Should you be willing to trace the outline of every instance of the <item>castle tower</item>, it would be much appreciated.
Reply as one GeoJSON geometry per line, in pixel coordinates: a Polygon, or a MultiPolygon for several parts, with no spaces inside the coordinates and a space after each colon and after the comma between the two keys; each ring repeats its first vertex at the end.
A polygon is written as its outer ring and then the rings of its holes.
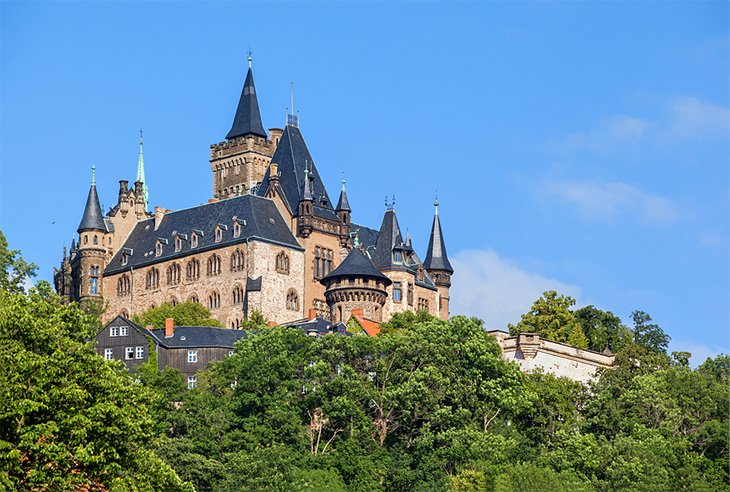
{"type": "Polygon", "coordinates": [[[386,287],[392,283],[390,279],[381,273],[358,247],[352,249],[352,250],[341,264],[320,281],[325,287],[325,298],[330,311],[330,319],[332,323],[345,322],[349,319],[354,309],[362,309],[364,317],[377,322],[383,322],[383,307],[388,296],[386,287]]]}
{"type": "Polygon", "coordinates": [[[348,241],[350,237],[351,211],[345,188],[345,180],[343,176],[342,183],[342,187],[339,199],[335,210],[336,214],[342,223],[340,227],[340,242],[342,247],[347,247],[348,241]]]}
{"type": "Polygon", "coordinates": [[[427,252],[424,265],[428,273],[433,279],[439,291],[439,302],[438,311],[441,319],[447,319],[449,312],[449,289],[451,285],[451,276],[453,273],[453,269],[448,259],[445,243],[443,238],[438,211],[439,203],[437,198],[434,203],[435,210],[432,228],[427,252]]]}
{"type": "Polygon", "coordinates": [[[95,182],[95,167],[92,165],[92,179],[83,215],[77,231],[79,235],[77,254],[73,260],[72,267],[74,271],[75,291],[71,293],[71,300],[78,300],[82,306],[88,306],[94,299],[101,299],[102,293],[101,276],[104,270],[106,257],[105,242],[108,229],[101,210],[95,182]]]}
{"type": "Polygon", "coordinates": [[[211,154],[210,163],[213,176],[213,198],[220,199],[248,193],[261,183],[282,132],[280,129],[270,129],[271,139],[268,138],[262,123],[252,72],[252,58],[249,53],[248,62],[248,70],[232,126],[224,142],[211,145],[211,154]]]}

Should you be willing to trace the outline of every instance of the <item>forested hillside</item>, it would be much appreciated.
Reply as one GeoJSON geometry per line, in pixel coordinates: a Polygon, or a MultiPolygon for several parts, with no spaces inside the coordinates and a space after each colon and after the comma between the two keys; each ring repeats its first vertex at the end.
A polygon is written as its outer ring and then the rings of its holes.
{"type": "MultiPolygon", "coordinates": [[[[499,347],[479,320],[456,316],[446,322],[424,315],[398,315],[378,337],[305,337],[298,329],[260,327],[255,334],[237,343],[234,354],[200,374],[198,387],[187,391],[181,374],[148,365],[132,376],[118,363],[105,361],[93,352],[91,340],[100,323],[74,306],[63,306],[43,281],[28,294],[22,286],[34,269],[9,250],[0,232],[0,489],[13,490],[384,491],[491,491],[728,490],[729,385],[730,357],[722,355],[691,370],[686,354],[667,355],[661,329],[636,312],[632,329],[595,310],[571,312],[569,302],[552,302],[571,323],[567,330],[546,320],[545,309],[528,312],[520,323],[555,330],[590,346],[610,344],[617,352],[617,368],[605,371],[591,387],[545,374],[522,375],[515,364],[501,360],[499,347]]],[[[558,301],[560,296],[548,294],[540,301],[558,301]]]]}

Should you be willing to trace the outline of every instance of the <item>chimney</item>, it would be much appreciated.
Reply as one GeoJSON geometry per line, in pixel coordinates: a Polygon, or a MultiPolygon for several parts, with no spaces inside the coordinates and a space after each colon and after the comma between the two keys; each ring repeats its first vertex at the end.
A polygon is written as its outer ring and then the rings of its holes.
{"type": "Polygon", "coordinates": [[[163,218],[167,210],[159,206],[155,206],[154,210],[155,216],[154,229],[157,230],[160,225],[163,218]]]}
{"type": "Polygon", "coordinates": [[[315,319],[317,316],[316,310],[314,308],[310,308],[308,312],[308,319],[311,320],[315,319]]]}
{"type": "Polygon", "coordinates": [[[169,338],[173,337],[174,333],[174,319],[172,318],[166,318],[165,325],[165,338],[169,338]]]}
{"type": "Polygon", "coordinates": [[[154,327],[153,325],[148,325],[147,324],[146,329],[151,331],[152,329],[153,331],[154,327]]]}
{"type": "Polygon", "coordinates": [[[280,128],[270,128],[269,130],[270,140],[276,145],[278,145],[280,139],[284,131],[280,128]]]}
{"type": "Polygon", "coordinates": [[[276,322],[272,321],[269,321],[267,324],[267,326],[271,328],[272,327],[276,326],[276,322]]]}

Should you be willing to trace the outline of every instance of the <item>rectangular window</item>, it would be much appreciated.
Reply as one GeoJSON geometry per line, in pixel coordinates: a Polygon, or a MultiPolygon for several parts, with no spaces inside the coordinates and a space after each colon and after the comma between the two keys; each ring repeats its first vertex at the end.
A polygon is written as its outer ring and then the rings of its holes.
{"type": "Polygon", "coordinates": [[[135,348],[133,347],[126,347],[125,350],[125,360],[130,360],[134,359],[135,348]]]}
{"type": "Polygon", "coordinates": [[[113,358],[113,349],[109,348],[108,348],[104,350],[104,358],[107,360],[112,360],[113,358]]]}
{"type": "Polygon", "coordinates": [[[401,302],[402,296],[401,282],[394,282],[393,285],[393,298],[394,302],[401,302]]]}
{"type": "Polygon", "coordinates": [[[99,294],[98,293],[98,278],[96,277],[91,277],[90,284],[90,294],[95,295],[99,294]]]}
{"type": "Polygon", "coordinates": [[[136,349],[135,358],[138,359],[143,359],[144,357],[144,347],[142,346],[137,346],[136,349]]]}
{"type": "Polygon", "coordinates": [[[189,389],[194,389],[197,382],[197,377],[195,376],[188,376],[188,380],[187,387],[189,389]]]}
{"type": "Polygon", "coordinates": [[[119,334],[119,328],[115,326],[111,326],[113,327],[110,327],[110,331],[109,336],[112,337],[117,337],[119,334]]]}
{"type": "Polygon", "coordinates": [[[190,363],[197,363],[198,359],[198,355],[197,350],[190,350],[188,351],[188,355],[187,362],[190,363]]]}
{"type": "Polygon", "coordinates": [[[119,336],[128,336],[128,327],[126,326],[123,326],[119,327],[119,336]]]}

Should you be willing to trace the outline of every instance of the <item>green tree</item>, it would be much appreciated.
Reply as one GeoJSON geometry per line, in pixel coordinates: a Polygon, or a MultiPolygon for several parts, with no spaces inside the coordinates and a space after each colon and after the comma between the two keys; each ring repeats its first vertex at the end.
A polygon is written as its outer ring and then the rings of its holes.
{"type": "Polygon", "coordinates": [[[73,305],[65,307],[51,291],[51,286],[43,282],[27,296],[0,290],[0,446],[0,486],[13,490],[73,490],[90,489],[131,490],[193,490],[180,481],[177,475],[152,452],[149,444],[154,438],[154,426],[148,411],[149,394],[133,381],[129,373],[118,364],[105,361],[92,350],[91,341],[99,322],[73,305]]]}
{"type": "Polygon", "coordinates": [[[618,352],[631,341],[631,333],[629,329],[623,325],[620,318],[609,311],[603,311],[591,305],[578,309],[573,313],[580,324],[588,340],[588,348],[595,351],[602,351],[608,347],[614,353],[618,352]]]}
{"type": "Polygon", "coordinates": [[[523,315],[517,325],[508,325],[510,334],[515,335],[524,332],[536,333],[543,337],[554,341],[561,342],[584,348],[588,348],[588,341],[579,321],[570,309],[575,304],[575,300],[568,296],[559,295],[554,291],[546,291],[539,299],[534,302],[529,312],[523,315]]]}
{"type": "Polygon", "coordinates": [[[37,266],[33,263],[27,263],[20,255],[20,250],[8,250],[8,243],[4,233],[0,229],[0,290],[15,293],[25,293],[25,282],[36,276],[37,266]]]}
{"type": "Polygon", "coordinates": [[[189,301],[178,304],[174,306],[168,303],[164,303],[157,307],[151,308],[143,312],[133,316],[132,320],[136,323],[142,326],[147,326],[151,325],[156,328],[165,328],[165,319],[170,318],[174,319],[177,326],[199,326],[222,327],[221,323],[212,317],[210,311],[201,304],[189,301]]]}
{"type": "Polygon", "coordinates": [[[651,323],[652,317],[645,312],[636,310],[632,314],[632,318],[634,325],[632,332],[633,338],[633,343],[651,352],[660,353],[665,354],[671,337],[667,334],[655,323],[651,323]]]}

